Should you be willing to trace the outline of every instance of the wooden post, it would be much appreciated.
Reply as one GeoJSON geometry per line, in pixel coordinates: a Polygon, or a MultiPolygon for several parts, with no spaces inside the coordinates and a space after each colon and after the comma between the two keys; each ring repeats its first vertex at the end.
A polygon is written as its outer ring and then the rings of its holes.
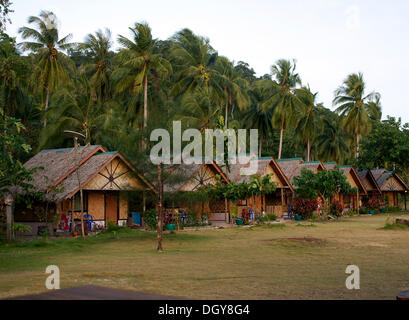
{"type": "Polygon", "coordinates": [[[284,200],[284,190],[285,189],[281,188],[281,214],[283,214],[284,200]]]}
{"type": "Polygon", "coordinates": [[[357,192],[357,213],[359,216],[359,189],[357,192]]]}
{"type": "Polygon", "coordinates": [[[228,217],[228,207],[227,200],[225,197],[225,222],[229,222],[227,221],[228,217]]]}
{"type": "Polygon", "coordinates": [[[9,241],[13,239],[14,237],[14,233],[12,232],[12,228],[14,220],[14,198],[11,194],[7,194],[5,199],[6,211],[6,216],[7,232],[6,239],[9,241]]]}
{"type": "Polygon", "coordinates": [[[142,207],[143,205],[142,211],[145,212],[146,210],[146,204],[145,193],[145,189],[142,193],[142,207]]]}

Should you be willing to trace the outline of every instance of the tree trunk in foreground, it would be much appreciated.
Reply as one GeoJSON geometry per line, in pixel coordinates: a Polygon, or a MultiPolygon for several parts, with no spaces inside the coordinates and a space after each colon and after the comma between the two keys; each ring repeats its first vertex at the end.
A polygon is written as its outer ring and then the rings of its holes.
{"type": "Polygon", "coordinates": [[[163,252],[162,243],[163,225],[162,194],[163,189],[162,184],[162,164],[157,165],[158,173],[158,213],[157,234],[157,238],[158,242],[157,249],[158,252],[163,252]]]}
{"type": "Polygon", "coordinates": [[[5,201],[6,209],[6,217],[7,231],[6,240],[9,241],[13,239],[13,235],[12,228],[14,220],[13,208],[14,204],[14,199],[12,195],[8,194],[6,197],[5,201]]]}

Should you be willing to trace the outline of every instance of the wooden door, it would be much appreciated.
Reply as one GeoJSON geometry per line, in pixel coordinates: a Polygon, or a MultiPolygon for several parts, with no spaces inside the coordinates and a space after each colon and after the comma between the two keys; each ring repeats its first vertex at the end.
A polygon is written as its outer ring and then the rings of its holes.
{"type": "Polygon", "coordinates": [[[105,216],[106,224],[107,226],[109,221],[114,221],[117,225],[118,221],[118,193],[116,192],[108,192],[106,193],[105,194],[105,216]]]}

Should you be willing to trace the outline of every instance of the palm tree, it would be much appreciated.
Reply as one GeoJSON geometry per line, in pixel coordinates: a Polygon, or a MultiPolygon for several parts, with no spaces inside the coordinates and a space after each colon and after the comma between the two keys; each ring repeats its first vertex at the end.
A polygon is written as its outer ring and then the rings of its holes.
{"type": "Polygon", "coordinates": [[[25,80],[29,69],[24,59],[20,56],[18,51],[15,46],[15,41],[5,34],[1,35],[0,48],[0,100],[4,110],[3,116],[4,120],[8,116],[16,117],[17,108],[20,106],[24,107],[24,102],[25,98],[24,89],[26,85],[25,80]]]}
{"type": "Polygon", "coordinates": [[[188,128],[195,128],[202,131],[208,128],[215,128],[217,123],[217,110],[214,109],[214,103],[212,100],[212,98],[204,88],[198,88],[195,92],[191,93],[186,93],[182,98],[180,102],[180,107],[176,111],[174,117],[175,120],[180,120],[188,128]]]}
{"type": "Polygon", "coordinates": [[[233,63],[229,61],[226,57],[219,57],[216,62],[215,68],[221,76],[221,85],[224,90],[225,94],[225,127],[228,128],[228,118],[229,106],[237,106],[240,111],[242,111],[248,107],[249,103],[249,98],[247,92],[249,84],[241,75],[241,72],[237,71],[234,67],[233,63]]]}
{"type": "Polygon", "coordinates": [[[172,59],[175,66],[175,82],[171,90],[171,95],[176,96],[194,92],[198,88],[204,88],[216,100],[222,103],[224,94],[223,88],[221,84],[221,74],[214,68],[219,54],[210,45],[208,39],[194,35],[192,31],[188,29],[184,29],[175,34],[172,38],[175,44],[171,50],[172,59]]]}
{"type": "Polygon", "coordinates": [[[116,70],[112,77],[117,80],[117,88],[118,92],[122,92],[130,90],[133,95],[143,88],[144,103],[143,116],[143,127],[146,128],[148,119],[148,82],[150,75],[155,80],[163,79],[172,72],[172,67],[169,61],[164,58],[159,52],[157,45],[157,39],[153,39],[150,27],[147,23],[135,23],[134,28],[129,28],[133,36],[132,40],[119,34],[118,41],[123,47],[118,56],[123,67],[116,70]]]}
{"type": "Polygon", "coordinates": [[[253,83],[253,87],[251,91],[250,90],[251,105],[248,111],[244,115],[243,122],[246,128],[253,129],[258,129],[259,143],[259,158],[261,155],[263,140],[271,133],[273,129],[271,120],[272,118],[272,109],[266,109],[262,107],[263,102],[268,99],[271,94],[273,84],[271,80],[258,80],[253,83]]]}
{"type": "Polygon", "coordinates": [[[338,106],[336,110],[343,118],[343,127],[348,132],[355,137],[355,158],[357,158],[359,154],[359,144],[360,138],[368,133],[370,129],[370,116],[375,116],[380,113],[375,103],[369,103],[374,101],[380,94],[376,92],[372,92],[365,96],[365,84],[362,73],[357,74],[351,74],[344,80],[343,85],[338,88],[335,92],[335,96],[333,102],[334,105],[338,106]]]}
{"type": "Polygon", "coordinates": [[[80,79],[75,82],[75,87],[62,87],[55,91],[52,96],[52,100],[46,114],[46,119],[50,119],[50,125],[43,129],[40,136],[40,147],[47,145],[49,141],[61,138],[61,133],[66,129],[83,132],[86,137],[86,142],[89,143],[95,142],[94,131],[103,126],[105,121],[108,119],[107,114],[108,110],[107,105],[103,105],[94,100],[91,96],[90,84],[83,75],[80,79]]]}
{"type": "Polygon", "coordinates": [[[341,125],[341,121],[338,117],[334,119],[332,119],[325,117],[323,120],[323,129],[322,133],[317,136],[316,141],[318,152],[318,156],[320,160],[325,161],[335,161],[340,164],[344,163],[344,161],[349,150],[348,145],[348,137],[343,130],[341,125]]]}
{"type": "Polygon", "coordinates": [[[273,112],[272,122],[275,127],[280,129],[280,140],[278,158],[281,159],[283,136],[284,130],[289,126],[295,125],[296,115],[302,106],[301,101],[295,96],[293,91],[298,84],[301,84],[301,80],[299,76],[295,71],[296,65],[295,61],[292,62],[288,60],[280,59],[271,68],[271,73],[275,80],[275,86],[276,88],[269,99],[264,102],[264,108],[271,108],[273,112]]]}
{"type": "MultiPolygon", "coordinates": [[[[46,11],[41,11],[39,17],[35,16],[30,16],[27,23],[36,25],[37,30],[29,27],[21,27],[18,32],[21,33],[22,39],[31,39],[34,41],[23,42],[19,44],[24,50],[30,50],[36,54],[35,71],[33,75],[34,82],[38,84],[38,88],[41,92],[45,92],[46,97],[45,100],[44,111],[48,110],[49,98],[54,89],[62,84],[66,83],[69,79],[67,72],[69,66],[70,60],[62,51],[66,50],[73,45],[68,41],[73,37],[69,34],[63,38],[59,38],[59,33],[57,27],[57,21],[55,16],[52,12],[46,11]]],[[[44,128],[46,125],[46,120],[44,120],[44,128]]]]}
{"type": "Polygon", "coordinates": [[[322,108],[322,104],[317,104],[316,100],[317,94],[311,92],[309,87],[303,87],[303,88],[295,90],[295,94],[299,99],[302,102],[303,106],[295,131],[297,136],[302,142],[307,144],[307,161],[310,161],[310,157],[311,143],[315,137],[318,130],[320,126],[320,121],[319,108],[322,108]]]}
{"type": "Polygon", "coordinates": [[[111,54],[110,49],[112,45],[111,36],[111,31],[106,28],[105,33],[99,30],[95,34],[88,34],[85,39],[84,43],[80,44],[79,48],[87,52],[93,59],[93,63],[84,65],[83,68],[86,74],[90,75],[90,84],[93,97],[101,102],[111,98],[111,90],[110,75],[112,68],[111,54]]]}

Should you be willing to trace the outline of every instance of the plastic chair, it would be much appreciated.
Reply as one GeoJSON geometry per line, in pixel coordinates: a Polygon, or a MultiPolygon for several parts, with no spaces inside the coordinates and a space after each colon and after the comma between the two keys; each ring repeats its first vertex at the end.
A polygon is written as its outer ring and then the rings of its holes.
{"type": "Polygon", "coordinates": [[[95,225],[94,219],[92,215],[87,213],[87,214],[84,215],[84,220],[85,218],[88,226],[88,230],[91,231],[92,229],[92,225],[95,225]]]}

